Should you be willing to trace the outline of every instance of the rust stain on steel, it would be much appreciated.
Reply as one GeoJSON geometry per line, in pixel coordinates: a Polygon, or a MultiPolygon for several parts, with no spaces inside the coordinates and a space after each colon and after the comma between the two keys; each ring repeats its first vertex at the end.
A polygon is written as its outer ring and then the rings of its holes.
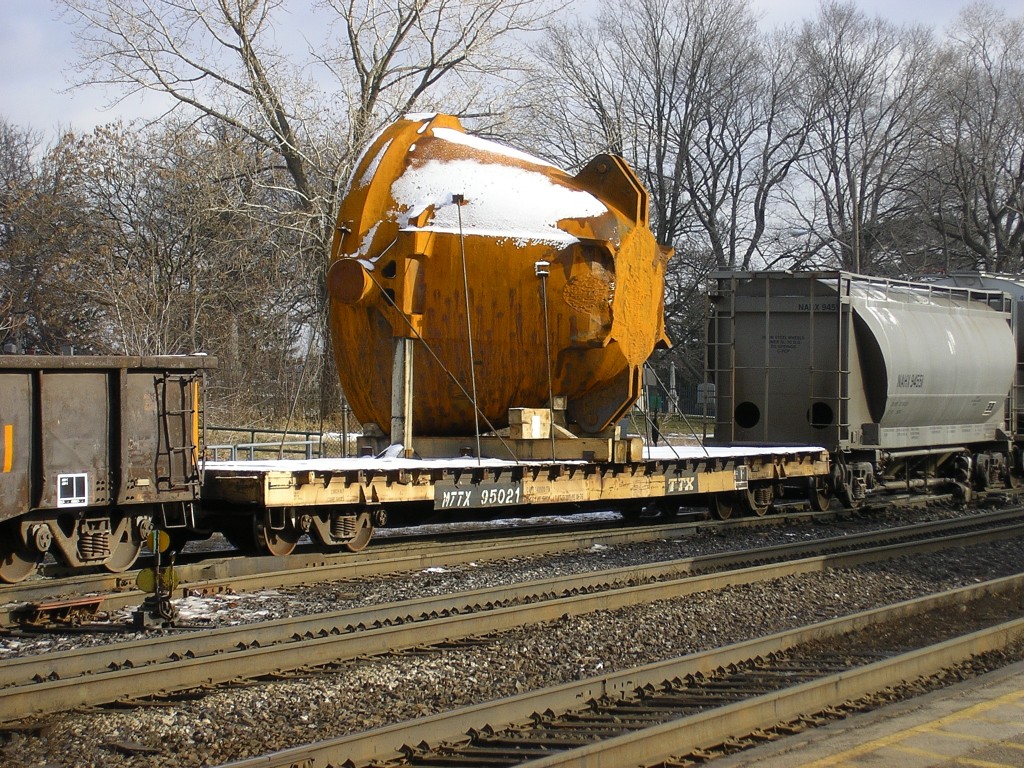
{"type": "Polygon", "coordinates": [[[566,283],[563,292],[563,297],[566,304],[578,312],[589,314],[596,317],[601,326],[605,325],[607,321],[601,322],[606,316],[610,316],[610,304],[614,294],[613,288],[609,279],[603,274],[599,276],[591,274],[571,277],[566,283]]]}
{"type": "Polygon", "coordinates": [[[478,394],[483,415],[497,427],[506,426],[509,407],[545,407],[548,397],[543,298],[535,263],[550,262],[547,292],[554,394],[567,396],[569,415],[585,433],[599,433],[623,414],[639,393],[641,366],[657,345],[667,345],[663,320],[664,271],[671,251],[657,244],[647,224],[648,193],[622,159],[602,154],[574,176],[529,156],[466,135],[455,117],[439,116],[399,120],[372,143],[354,172],[352,186],[340,209],[328,278],[331,330],[341,383],[359,420],[390,430],[394,338],[415,338],[413,425],[418,434],[463,435],[474,432],[474,412],[466,395],[471,379],[462,256],[464,247],[478,394]]]}

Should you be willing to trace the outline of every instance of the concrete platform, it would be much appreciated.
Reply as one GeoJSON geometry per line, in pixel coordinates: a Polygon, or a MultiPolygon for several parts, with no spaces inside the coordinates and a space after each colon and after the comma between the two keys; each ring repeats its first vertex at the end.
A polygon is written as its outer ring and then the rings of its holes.
{"type": "Polygon", "coordinates": [[[715,768],[933,768],[939,767],[1024,768],[1024,661],[1003,669],[953,687],[857,716],[713,762],[715,768]]]}

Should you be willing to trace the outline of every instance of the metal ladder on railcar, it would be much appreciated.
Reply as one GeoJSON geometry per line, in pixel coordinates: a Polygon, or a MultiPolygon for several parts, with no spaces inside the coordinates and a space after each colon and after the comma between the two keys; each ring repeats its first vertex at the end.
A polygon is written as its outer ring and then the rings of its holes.
{"type": "MultiPolygon", "coordinates": [[[[714,402],[715,411],[714,422],[714,436],[717,443],[723,440],[723,426],[728,427],[728,435],[725,441],[731,443],[735,440],[735,432],[731,416],[735,407],[735,389],[736,281],[735,276],[729,276],[727,292],[728,308],[724,311],[712,301],[708,301],[709,336],[714,333],[714,341],[709,338],[705,348],[705,373],[712,376],[715,389],[714,402]],[[721,333],[727,326],[727,333],[721,333]]],[[[718,281],[715,291],[719,298],[726,297],[721,288],[722,282],[718,281]]]]}
{"type": "Polygon", "coordinates": [[[164,373],[156,379],[159,432],[156,460],[156,477],[158,489],[162,491],[191,491],[194,497],[198,497],[201,477],[196,431],[201,413],[198,392],[199,373],[177,374],[164,373]],[[169,398],[169,392],[176,394],[173,398],[169,398]],[[166,466],[166,474],[161,473],[166,466]]]}

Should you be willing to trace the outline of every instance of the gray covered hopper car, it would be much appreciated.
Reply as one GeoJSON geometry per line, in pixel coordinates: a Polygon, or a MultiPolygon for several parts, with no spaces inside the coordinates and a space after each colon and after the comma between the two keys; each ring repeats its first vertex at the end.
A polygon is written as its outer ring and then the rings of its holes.
{"type": "Polygon", "coordinates": [[[1024,438],[1024,386],[1024,275],[1014,274],[982,273],[957,273],[938,280],[942,284],[978,290],[998,290],[1007,294],[1012,298],[1017,354],[1017,367],[1014,388],[1014,408],[1015,418],[1012,422],[1017,440],[1024,438]]]}
{"type": "Polygon", "coordinates": [[[772,442],[822,445],[833,453],[831,482],[820,490],[823,504],[832,490],[847,504],[856,505],[872,487],[907,488],[953,481],[963,490],[1009,480],[1013,457],[1007,424],[1016,359],[1009,300],[1001,291],[891,281],[838,272],[800,273],[716,273],[711,296],[707,373],[716,386],[717,413],[715,443],[739,445],[772,442]]]}
{"type": "Polygon", "coordinates": [[[0,581],[17,582],[32,574],[47,552],[72,567],[98,565],[117,573],[133,565],[156,516],[162,527],[185,526],[200,492],[198,441],[201,370],[215,365],[215,359],[202,356],[118,357],[0,356],[0,581]]]}

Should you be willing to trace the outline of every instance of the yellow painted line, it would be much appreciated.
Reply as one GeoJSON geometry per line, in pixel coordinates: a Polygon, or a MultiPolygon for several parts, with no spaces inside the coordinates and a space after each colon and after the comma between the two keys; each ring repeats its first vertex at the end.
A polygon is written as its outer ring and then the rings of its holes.
{"type": "Polygon", "coordinates": [[[4,455],[3,472],[8,473],[12,471],[13,463],[13,424],[6,424],[4,427],[4,455]]]}
{"type": "MultiPolygon", "coordinates": [[[[943,737],[960,741],[968,741],[977,743],[992,744],[999,743],[991,738],[972,734],[968,734],[953,730],[929,729],[929,734],[940,738],[943,737]]],[[[1005,725],[1005,722],[999,722],[989,721],[982,718],[972,718],[972,722],[987,722],[998,725],[1005,725]]]]}
{"type": "Polygon", "coordinates": [[[954,759],[953,761],[978,768],[1017,768],[1017,764],[1012,764],[979,760],[966,757],[959,757],[954,759]]]}
{"type": "MultiPolygon", "coordinates": [[[[944,764],[951,763],[975,766],[975,768],[1019,768],[1014,764],[981,760],[964,756],[959,756],[939,753],[928,750],[911,747],[907,745],[897,744],[890,747],[894,751],[924,757],[944,764]]],[[[993,745],[999,742],[991,741],[993,745]]]]}
{"type": "MultiPolygon", "coordinates": [[[[1017,691],[1005,695],[997,699],[986,701],[928,723],[873,740],[826,758],[801,764],[800,768],[832,768],[838,763],[855,759],[866,754],[896,745],[914,734],[929,734],[937,732],[946,735],[950,734],[939,730],[942,726],[964,720],[968,720],[998,707],[1008,705],[1015,706],[1024,700],[1024,691],[1017,691]]],[[[1002,768],[1018,768],[1014,766],[1003,766],[997,763],[990,764],[1002,768]]],[[[954,758],[963,762],[967,762],[965,758],[954,758]]]]}
{"type": "Polygon", "coordinates": [[[955,763],[969,765],[979,768],[1018,768],[1014,764],[980,760],[963,756],[950,755],[900,744],[895,744],[890,748],[895,751],[922,757],[944,763],[955,763]]]}
{"type": "Polygon", "coordinates": [[[977,717],[979,718],[972,718],[977,721],[994,725],[1006,725],[1008,720],[1004,719],[997,719],[993,718],[977,717]]]}
{"type": "MultiPolygon", "coordinates": [[[[979,760],[953,755],[945,755],[940,752],[933,752],[929,750],[920,750],[914,746],[909,746],[905,744],[893,744],[891,749],[895,752],[901,752],[909,755],[913,755],[942,763],[960,763],[964,765],[972,765],[978,768],[1018,768],[1010,763],[994,763],[989,760],[979,760]]],[[[998,743],[989,739],[983,739],[991,743],[998,743]]]]}
{"type": "MultiPolygon", "coordinates": [[[[1008,709],[1015,710],[1019,710],[1024,714],[1024,701],[1011,701],[1007,706],[1008,709]]],[[[993,723],[998,725],[1006,721],[996,720],[993,718],[975,718],[976,720],[980,720],[985,723],[993,723]]]]}

